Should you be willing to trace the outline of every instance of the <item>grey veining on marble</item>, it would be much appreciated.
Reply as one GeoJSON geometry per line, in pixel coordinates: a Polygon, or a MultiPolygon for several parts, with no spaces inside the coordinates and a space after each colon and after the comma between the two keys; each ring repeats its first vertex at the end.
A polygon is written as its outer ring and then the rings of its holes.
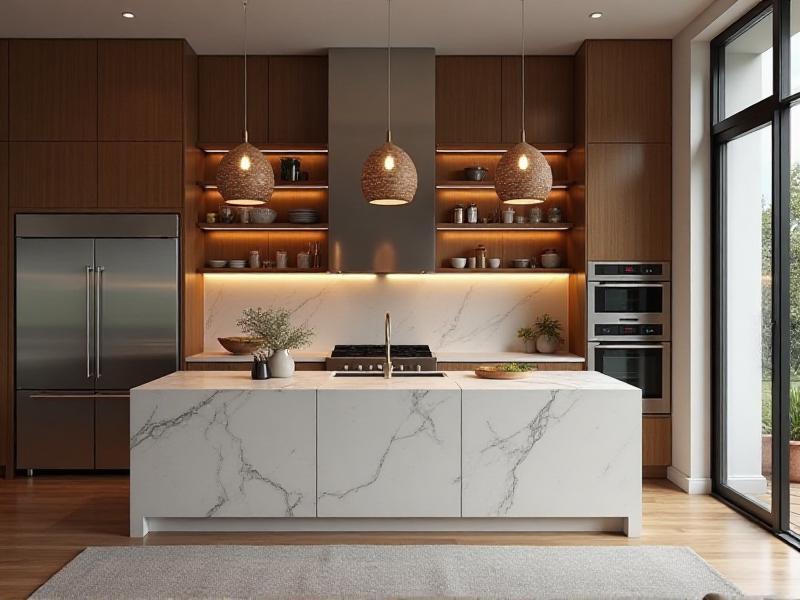
{"type": "Polygon", "coordinates": [[[456,390],[418,390],[376,392],[344,390],[320,390],[318,404],[318,516],[325,517],[371,516],[376,517],[409,516],[460,516],[460,431],[460,393],[456,390]]]}
{"type": "Polygon", "coordinates": [[[171,390],[163,391],[140,388],[132,392],[131,417],[131,511],[149,517],[168,515],[218,517],[227,515],[274,517],[315,516],[315,425],[316,393],[312,390],[171,390]],[[157,481],[169,482],[169,487],[158,489],[157,481]]]}
{"type": "Polygon", "coordinates": [[[383,343],[383,315],[388,310],[393,316],[393,342],[400,344],[428,344],[436,351],[465,352],[480,350],[487,352],[522,351],[522,342],[515,336],[518,328],[531,324],[538,315],[547,312],[567,326],[568,276],[548,275],[533,278],[513,275],[394,275],[384,276],[332,275],[256,278],[207,277],[205,281],[205,351],[220,351],[217,337],[239,335],[234,323],[244,308],[261,305],[288,308],[298,322],[306,322],[317,332],[309,352],[328,352],[336,344],[383,343]]]}
{"type": "Polygon", "coordinates": [[[462,475],[463,517],[518,517],[541,516],[566,517],[584,514],[624,517],[641,513],[641,394],[636,388],[611,390],[560,389],[556,390],[516,390],[507,388],[494,391],[489,402],[482,389],[466,389],[462,390],[463,448],[463,470],[462,475]]]}

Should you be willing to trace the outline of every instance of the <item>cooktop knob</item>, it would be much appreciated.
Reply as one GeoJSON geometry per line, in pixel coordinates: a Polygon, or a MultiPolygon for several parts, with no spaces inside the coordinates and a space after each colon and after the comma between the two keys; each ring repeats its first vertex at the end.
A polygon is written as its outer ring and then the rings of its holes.
{"type": "Polygon", "coordinates": [[[346,371],[350,370],[349,369],[349,364],[344,364],[343,366],[343,370],[346,371]]]}
{"type": "Polygon", "coordinates": [[[358,364],[357,368],[360,372],[361,371],[363,370],[363,366],[362,364],[358,364]]]}
{"type": "Polygon", "coordinates": [[[370,364],[369,366],[369,370],[372,371],[373,371],[375,367],[374,364],[370,364]]]}
{"type": "Polygon", "coordinates": [[[383,364],[378,363],[380,364],[377,365],[378,369],[379,370],[383,370],[383,364]]]}
{"type": "Polygon", "coordinates": [[[417,364],[416,367],[416,371],[422,371],[422,366],[419,364],[417,364]]]}
{"type": "Polygon", "coordinates": [[[404,371],[404,365],[400,365],[399,367],[399,371],[404,371]]]}

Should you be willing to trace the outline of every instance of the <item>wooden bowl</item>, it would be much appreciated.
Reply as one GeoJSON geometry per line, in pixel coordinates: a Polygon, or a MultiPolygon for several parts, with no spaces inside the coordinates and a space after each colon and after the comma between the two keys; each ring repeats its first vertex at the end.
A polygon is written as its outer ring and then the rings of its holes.
{"type": "Polygon", "coordinates": [[[476,376],[483,379],[506,380],[513,380],[524,379],[532,376],[535,372],[535,368],[529,371],[507,371],[501,370],[496,367],[488,366],[476,368],[475,372],[476,376]]]}
{"type": "Polygon", "coordinates": [[[222,345],[225,350],[235,355],[243,355],[252,354],[261,348],[264,341],[258,338],[246,337],[226,337],[224,338],[218,338],[218,342],[222,345]]]}

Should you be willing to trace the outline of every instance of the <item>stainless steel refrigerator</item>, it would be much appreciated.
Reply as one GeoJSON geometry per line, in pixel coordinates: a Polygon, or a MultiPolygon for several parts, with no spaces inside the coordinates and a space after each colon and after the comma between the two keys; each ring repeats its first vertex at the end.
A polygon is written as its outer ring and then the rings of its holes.
{"type": "Polygon", "coordinates": [[[129,389],[178,369],[178,215],[79,215],[18,215],[16,219],[16,467],[30,472],[34,469],[119,469],[128,467],[128,431],[129,389]]]}

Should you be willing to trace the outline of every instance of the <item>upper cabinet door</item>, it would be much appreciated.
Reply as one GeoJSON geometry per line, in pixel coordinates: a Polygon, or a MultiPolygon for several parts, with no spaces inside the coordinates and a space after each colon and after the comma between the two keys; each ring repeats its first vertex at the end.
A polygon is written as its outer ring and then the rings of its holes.
{"type": "Polygon", "coordinates": [[[24,141],[80,141],[97,139],[97,42],[92,40],[51,40],[12,40],[9,44],[9,87],[10,139],[24,141]]]}
{"type": "Polygon", "coordinates": [[[436,56],[436,144],[483,143],[501,143],[501,56],[436,56]]]}
{"type": "Polygon", "coordinates": [[[102,208],[124,209],[173,208],[179,211],[182,206],[184,190],[182,172],[183,146],[181,142],[99,142],[98,147],[98,205],[102,208]]]}
{"type": "Polygon", "coordinates": [[[618,41],[590,41],[586,43],[587,59],[586,73],[587,143],[613,142],[671,143],[671,42],[667,40],[622,40],[618,41]]]}
{"type": "MultiPolygon", "coordinates": [[[[244,91],[243,87],[244,63],[242,56],[201,56],[198,60],[198,138],[201,143],[235,143],[243,141],[244,121],[244,91]]],[[[268,141],[267,133],[268,123],[268,77],[269,59],[265,56],[249,56],[247,60],[247,127],[250,141],[254,143],[264,143],[268,141]]]]}
{"type": "Polygon", "coordinates": [[[99,46],[99,139],[109,141],[182,141],[182,121],[183,43],[178,40],[101,40],[99,46]]]}
{"type": "Polygon", "coordinates": [[[328,138],[328,56],[271,56],[269,60],[269,142],[274,143],[326,143],[328,138]]]}
{"type": "MultiPolygon", "coordinates": [[[[527,141],[534,144],[571,145],[573,141],[573,56],[525,56],[525,124],[527,141]]],[[[520,140],[521,118],[521,61],[520,57],[504,56],[502,62],[502,142],[515,143],[520,140]]]]}
{"type": "Polygon", "coordinates": [[[607,144],[589,144],[587,151],[587,206],[586,230],[593,233],[587,236],[587,256],[589,260],[624,260],[671,261],[671,144],[628,144],[612,143],[607,144]]]}
{"type": "Polygon", "coordinates": [[[8,92],[8,42],[5,40],[0,40],[0,140],[7,140],[9,135],[8,116],[9,101],[8,92]]]}

